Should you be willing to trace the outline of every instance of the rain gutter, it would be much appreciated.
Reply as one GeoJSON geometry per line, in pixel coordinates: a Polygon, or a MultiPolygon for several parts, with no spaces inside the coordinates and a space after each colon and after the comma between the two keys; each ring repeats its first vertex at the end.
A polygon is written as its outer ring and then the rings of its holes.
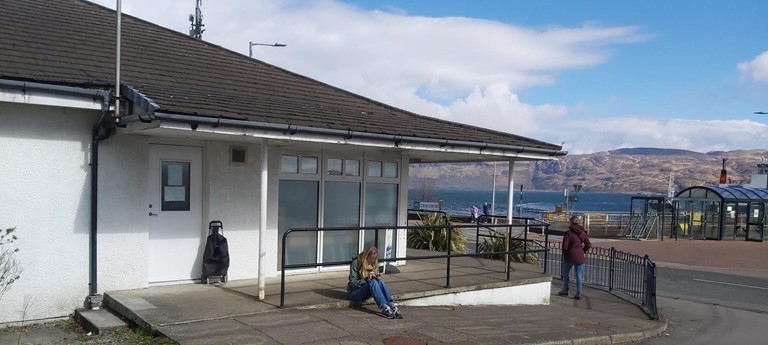
{"type": "Polygon", "coordinates": [[[154,112],[153,117],[156,119],[174,122],[181,122],[213,125],[215,127],[222,125],[253,129],[277,131],[294,135],[299,133],[338,136],[348,139],[355,138],[392,141],[396,147],[400,144],[405,142],[412,143],[437,145],[441,147],[452,146],[460,146],[474,148],[481,150],[492,149],[525,153],[540,154],[550,156],[563,156],[568,153],[559,149],[550,149],[478,142],[457,140],[437,139],[365,132],[292,125],[267,123],[243,120],[208,117],[154,112]]]}
{"type": "Polygon", "coordinates": [[[30,82],[4,79],[0,79],[0,88],[16,89],[20,91],[24,94],[35,91],[51,93],[66,96],[77,96],[90,98],[94,100],[101,99],[105,96],[109,97],[109,92],[104,90],[89,89],[78,87],[30,82]]]}

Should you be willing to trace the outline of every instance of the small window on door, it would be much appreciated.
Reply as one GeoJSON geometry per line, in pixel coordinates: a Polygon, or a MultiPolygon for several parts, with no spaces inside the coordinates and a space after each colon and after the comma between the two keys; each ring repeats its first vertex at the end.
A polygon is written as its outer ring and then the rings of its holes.
{"type": "Polygon", "coordinates": [[[162,196],[161,211],[190,211],[190,162],[162,161],[162,196]]]}

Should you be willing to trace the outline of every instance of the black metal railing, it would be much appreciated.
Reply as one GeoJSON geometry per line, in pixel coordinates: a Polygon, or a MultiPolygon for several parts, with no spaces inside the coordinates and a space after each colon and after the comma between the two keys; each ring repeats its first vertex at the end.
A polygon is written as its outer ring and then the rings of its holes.
{"type": "MultiPolygon", "coordinates": [[[[586,255],[587,259],[584,273],[583,282],[593,286],[605,288],[610,292],[621,294],[638,303],[650,318],[657,320],[658,316],[656,301],[656,265],[647,255],[641,256],[616,250],[613,247],[609,248],[592,247],[586,255]]],[[[548,246],[550,254],[547,258],[540,258],[539,262],[549,261],[549,265],[543,265],[545,272],[553,276],[562,278],[562,248],[560,242],[549,242],[548,246]]]]}
{"type": "MultiPolygon", "coordinates": [[[[321,231],[325,232],[354,231],[374,231],[373,244],[378,248],[379,231],[391,230],[396,231],[400,230],[411,231],[421,230],[426,231],[448,231],[445,254],[411,256],[383,258],[379,258],[379,262],[388,262],[408,260],[446,259],[445,288],[450,287],[451,267],[451,259],[459,257],[476,257],[503,256],[505,260],[506,281],[510,280],[511,264],[510,256],[520,254],[527,258],[531,254],[544,257],[544,269],[546,273],[547,243],[549,237],[545,235],[544,242],[526,239],[514,239],[518,241],[524,241],[523,250],[510,250],[510,241],[507,241],[506,250],[480,253],[457,253],[451,251],[451,235],[452,230],[475,229],[476,225],[452,225],[448,222],[446,225],[424,226],[398,226],[352,227],[301,228],[288,229],[281,237],[281,278],[280,307],[284,307],[285,299],[285,271],[291,269],[349,265],[352,260],[316,263],[317,262],[287,264],[286,249],[289,236],[293,234],[310,232],[317,233],[321,231]]],[[[502,229],[507,238],[511,238],[513,227],[529,226],[524,224],[500,225],[493,226],[502,229]]]]}

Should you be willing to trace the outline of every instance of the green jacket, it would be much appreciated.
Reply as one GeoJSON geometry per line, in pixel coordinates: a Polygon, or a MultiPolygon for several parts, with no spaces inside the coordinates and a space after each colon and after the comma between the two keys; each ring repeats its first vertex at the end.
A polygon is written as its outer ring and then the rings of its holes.
{"type": "Polygon", "coordinates": [[[356,256],[352,261],[350,265],[350,269],[347,288],[347,291],[350,292],[359,288],[363,286],[367,283],[366,279],[360,277],[359,268],[359,264],[358,259],[356,256]]]}

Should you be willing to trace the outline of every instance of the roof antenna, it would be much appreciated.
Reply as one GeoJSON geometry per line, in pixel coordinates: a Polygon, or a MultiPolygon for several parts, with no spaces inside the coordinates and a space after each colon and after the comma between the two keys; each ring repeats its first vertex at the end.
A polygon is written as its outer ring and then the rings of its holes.
{"type": "Polygon", "coordinates": [[[195,14],[189,14],[189,21],[191,22],[189,35],[193,37],[198,39],[202,39],[202,34],[205,30],[203,28],[204,24],[202,23],[203,17],[202,13],[200,8],[202,4],[202,0],[196,0],[196,5],[195,14]]]}

